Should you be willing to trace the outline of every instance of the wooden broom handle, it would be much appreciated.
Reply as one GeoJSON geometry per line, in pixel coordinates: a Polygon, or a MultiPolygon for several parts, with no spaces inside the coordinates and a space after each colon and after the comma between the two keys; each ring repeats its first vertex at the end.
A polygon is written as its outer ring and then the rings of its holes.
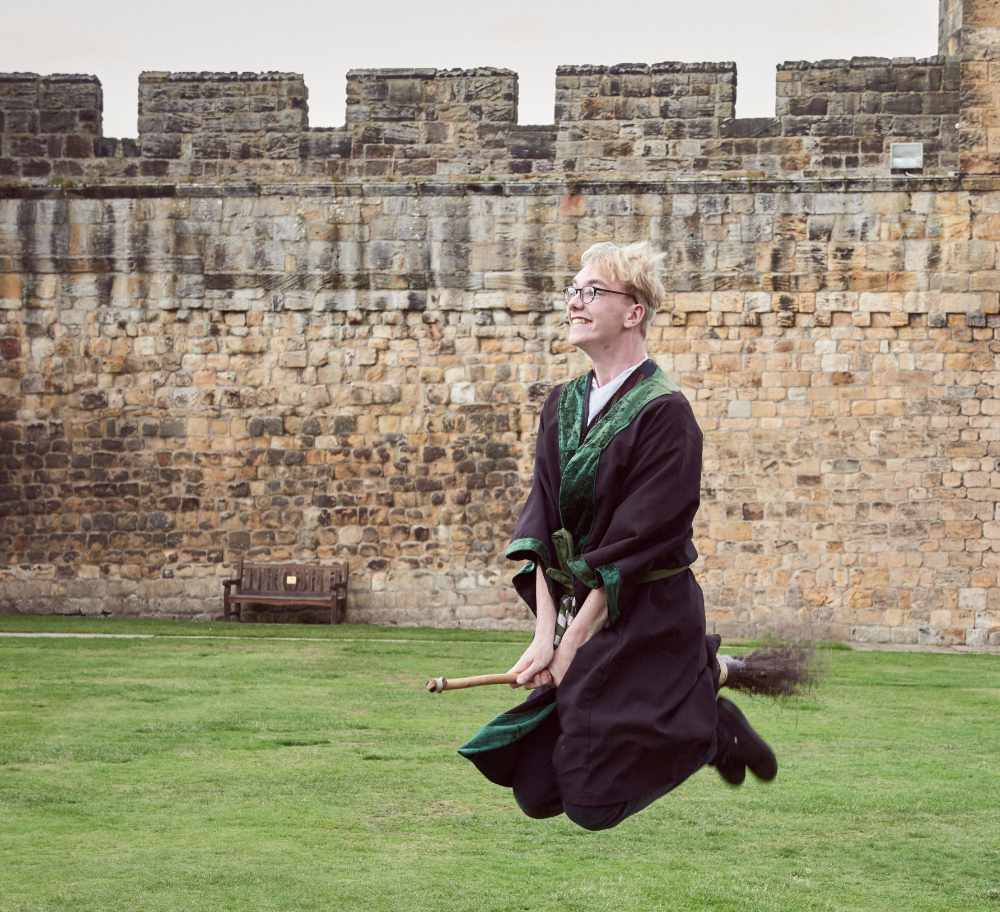
{"type": "Polygon", "coordinates": [[[431,693],[438,693],[448,690],[454,690],[477,686],[503,684],[515,684],[517,676],[515,673],[505,673],[503,674],[491,674],[459,678],[451,678],[439,677],[429,679],[425,686],[427,691],[431,693]]]}

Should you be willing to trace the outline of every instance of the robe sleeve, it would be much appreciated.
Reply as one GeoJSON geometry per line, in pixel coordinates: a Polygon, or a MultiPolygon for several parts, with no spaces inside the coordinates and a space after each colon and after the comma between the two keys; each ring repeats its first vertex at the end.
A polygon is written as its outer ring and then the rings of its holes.
{"type": "Polygon", "coordinates": [[[536,613],[535,582],[535,568],[539,565],[545,570],[552,566],[552,533],[559,528],[558,517],[558,465],[552,465],[553,458],[546,439],[546,413],[553,398],[558,396],[558,387],[550,396],[540,415],[536,446],[532,484],[528,497],[521,510],[512,535],[512,540],[505,550],[505,557],[526,562],[513,577],[513,586],[532,611],[536,613]]]}
{"type": "Polygon", "coordinates": [[[620,493],[604,487],[605,482],[614,487],[615,479],[598,479],[599,496],[616,497],[617,503],[606,531],[599,540],[588,544],[584,553],[569,563],[572,573],[589,588],[604,587],[607,599],[609,624],[615,623],[627,598],[622,598],[623,589],[637,585],[640,577],[648,571],[666,569],[691,563],[697,557],[691,542],[693,520],[699,505],[702,456],[702,435],[687,400],[680,396],[669,396],[651,403],[636,419],[640,424],[627,461],[615,475],[620,476],[620,493]]]}

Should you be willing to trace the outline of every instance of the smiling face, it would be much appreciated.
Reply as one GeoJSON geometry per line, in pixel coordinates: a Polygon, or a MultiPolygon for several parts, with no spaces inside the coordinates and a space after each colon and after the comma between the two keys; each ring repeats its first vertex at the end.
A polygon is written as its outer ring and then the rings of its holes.
{"type": "Polygon", "coordinates": [[[624,284],[607,278],[598,265],[589,262],[574,278],[572,283],[576,288],[598,287],[622,294],[600,293],[588,304],[583,303],[579,294],[574,296],[567,304],[567,317],[569,321],[568,341],[592,357],[597,353],[609,353],[634,343],[636,334],[641,334],[641,325],[645,308],[626,293],[627,289],[624,284]]]}

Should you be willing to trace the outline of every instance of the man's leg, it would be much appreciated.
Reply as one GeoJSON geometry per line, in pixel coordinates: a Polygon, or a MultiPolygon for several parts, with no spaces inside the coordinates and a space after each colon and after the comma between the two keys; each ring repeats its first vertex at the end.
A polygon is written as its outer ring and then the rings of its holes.
{"type": "Polygon", "coordinates": [[[736,705],[724,697],[719,697],[717,701],[718,714],[717,733],[717,752],[712,762],[723,779],[731,785],[737,786],[744,782],[746,767],[760,780],[769,781],[776,777],[778,766],[774,752],[754,729],[736,705]]]}
{"type": "Polygon", "coordinates": [[[567,804],[563,807],[567,817],[579,826],[588,830],[596,831],[614,827],[630,816],[644,809],[670,790],[671,786],[629,801],[599,806],[586,806],[567,804]]]}

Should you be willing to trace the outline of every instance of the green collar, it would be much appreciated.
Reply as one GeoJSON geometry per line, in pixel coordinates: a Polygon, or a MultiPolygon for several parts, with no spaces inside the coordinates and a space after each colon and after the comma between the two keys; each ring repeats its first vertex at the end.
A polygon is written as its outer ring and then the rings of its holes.
{"type": "Polygon", "coordinates": [[[670,380],[658,366],[649,375],[644,377],[610,406],[585,437],[583,437],[586,401],[589,391],[590,373],[583,375],[564,385],[558,402],[558,419],[559,453],[561,474],[559,500],[562,526],[570,532],[580,551],[584,550],[595,513],[597,470],[601,454],[619,432],[627,428],[650,401],[678,391],[679,387],[670,380]]]}

